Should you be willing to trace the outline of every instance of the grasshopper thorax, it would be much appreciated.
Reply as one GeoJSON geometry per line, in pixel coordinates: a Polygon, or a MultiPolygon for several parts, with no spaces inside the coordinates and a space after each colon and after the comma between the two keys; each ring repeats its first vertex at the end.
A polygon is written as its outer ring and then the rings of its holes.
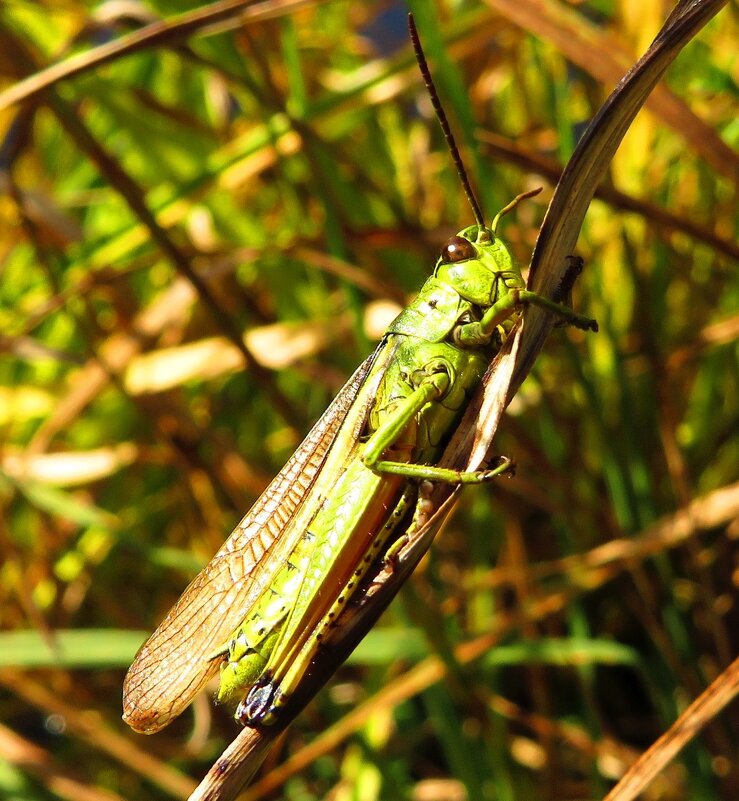
{"type": "Polygon", "coordinates": [[[451,287],[463,298],[471,303],[483,307],[491,307],[499,296],[501,280],[506,286],[523,285],[520,271],[505,243],[489,228],[473,225],[461,231],[446,242],[442,249],[434,271],[435,278],[451,287]]]}

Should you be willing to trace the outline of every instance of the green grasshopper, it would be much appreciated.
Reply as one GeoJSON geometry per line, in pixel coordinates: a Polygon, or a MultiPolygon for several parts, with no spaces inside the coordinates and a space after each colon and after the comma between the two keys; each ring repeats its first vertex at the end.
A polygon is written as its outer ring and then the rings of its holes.
{"type": "Polygon", "coordinates": [[[433,273],[415,299],[391,324],[374,353],[355,372],[291,458],[137,654],[124,683],[124,718],[136,731],[155,733],[182,712],[211,677],[220,672],[219,701],[237,701],[236,720],[251,726],[275,723],[332,630],[341,625],[341,613],[355,596],[371,566],[381,558],[390,563],[403,543],[430,515],[425,482],[465,485],[483,483],[511,469],[509,459],[487,470],[463,471],[441,468],[436,464],[487,368],[527,304],[535,304],[580,329],[598,331],[596,322],[528,290],[509,249],[497,235],[498,220],[531,192],[514,199],[487,227],[466,175],[411,21],[411,35],[417,58],[476,221],[445,242],[433,273]]]}

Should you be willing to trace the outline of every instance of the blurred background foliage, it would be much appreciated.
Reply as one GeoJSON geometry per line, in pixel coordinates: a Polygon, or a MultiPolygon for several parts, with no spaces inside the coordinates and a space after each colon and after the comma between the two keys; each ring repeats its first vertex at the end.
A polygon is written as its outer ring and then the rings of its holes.
{"type": "MultiPolygon", "coordinates": [[[[120,719],[121,678],[136,649],[240,518],[429,271],[442,242],[471,219],[409,50],[403,3],[263,1],[240,18],[207,16],[180,28],[181,14],[218,10],[224,3],[7,0],[0,8],[0,74],[4,90],[55,62],[75,66],[64,79],[0,111],[0,548],[0,798],[182,799],[236,731],[228,713],[203,697],[183,719],[151,740],[127,731],[120,719]],[[102,63],[96,56],[123,35],[128,44],[102,63]],[[156,42],[140,41],[156,20],[166,21],[156,42]]],[[[579,799],[600,797],[629,764],[730,661],[737,645],[737,350],[737,36],[735,11],[725,10],[682,53],[621,146],[601,196],[592,203],[578,246],[587,266],[575,294],[576,307],[600,320],[599,335],[557,330],[508,412],[495,447],[518,460],[517,478],[469,492],[412,581],[344,668],[290,730],[249,798],[579,799]],[[419,671],[434,654],[448,666],[444,679],[419,671]],[[488,644],[474,660],[457,651],[482,639],[488,644]],[[288,754],[307,763],[277,774],[288,754]]],[[[650,0],[561,3],[554,0],[410,1],[445,103],[488,218],[520,192],[544,183],[545,193],[521,206],[500,228],[525,265],[554,182],[591,115],[657,31],[670,5],[650,0]]],[[[642,797],[652,799],[739,798],[736,720],[718,717],[642,797]]]]}

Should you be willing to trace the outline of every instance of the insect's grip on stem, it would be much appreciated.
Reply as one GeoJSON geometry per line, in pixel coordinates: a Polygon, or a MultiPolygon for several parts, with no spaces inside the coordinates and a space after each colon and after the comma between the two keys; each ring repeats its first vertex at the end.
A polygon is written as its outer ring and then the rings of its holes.
{"type": "Polygon", "coordinates": [[[476,223],[481,231],[485,229],[485,223],[483,213],[471,186],[447,118],[442,106],[421,45],[418,33],[412,13],[408,13],[408,23],[410,36],[417,62],[435,112],[448,145],[452,159],[473,212],[476,223]]]}

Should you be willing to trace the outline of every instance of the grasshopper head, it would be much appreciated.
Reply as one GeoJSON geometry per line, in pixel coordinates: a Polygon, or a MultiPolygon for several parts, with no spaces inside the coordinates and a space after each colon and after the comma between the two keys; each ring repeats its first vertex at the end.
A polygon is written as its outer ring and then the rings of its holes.
{"type": "Polygon", "coordinates": [[[523,287],[521,274],[507,246],[491,229],[473,225],[463,230],[447,241],[443,247],[434,272],[436,278],[452,287],[464,299],[474,304],[485,307],[491,306],[497,300],[501,279],[508,285],[520,282],[523,287]]]}

